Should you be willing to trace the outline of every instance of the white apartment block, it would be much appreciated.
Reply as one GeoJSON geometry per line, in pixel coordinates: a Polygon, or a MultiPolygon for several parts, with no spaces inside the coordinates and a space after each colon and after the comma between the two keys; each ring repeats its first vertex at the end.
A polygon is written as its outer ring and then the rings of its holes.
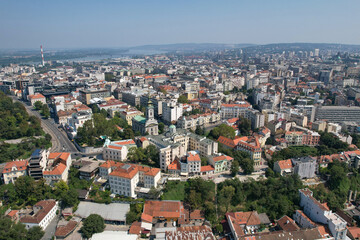
{"type": "Polygon", "coordinates": [[[107,161],[99,167],[99,174],[103,179],[108,179],[112,193],[136,198],[136,191],[135,191],[137,187],[144,187],[149,189],[153,187],[156,189],[161,178],[161,173],[159,168],[150,168],[150,167],[132,164],[127,164],[119,162],[111,161],[107,161]]]}
{"type": "Polygon", "coordinates": [[[251,105],[247,102],[243,101],[236,104],[223,104],[222,103],[220,111],[222,120],[223,119],[228,119],[232,118],[245,117],[247,109],[251,108],[251,105]]]}
{"type": "Polygon", "coordinates": [[[190,129],[195,130],[197,126],[202,127],[206,127],[220,123],[221,119],[221,117],[220,113],[214,112],[210,113],[200,114],[195,115],[185,116],[179,118],[177,122],[177,126],[180,128],[185,129],[190,129]]]}
{"type": "Polygon", "coordinates": [[[299,190],[300,194],[300,205],[303,209],[303,211],[312,221],[324,224],[326,224],[328,227],[335,240],[345,240],[347,231],[347,222],[343,219],[337,214],[332,212],[328,207],[326,203],[322,204],[313,197],[312,191],[307,188],[299,190]]]}
{"type": "Polygon", "coordinates": [[[170,123],[171,123],[178,120],[182,115],[183,113],[183,108],[182,104],[178,104],[177,101],[178,100],[173,99],[167,102],[163,102],[162,111],[162,117],[165,122],[170,123]]]}
{"type": "Polygon", "coordinates": [[[26,226],[26,229],[29,229],[33,227],[38,226],[42,228],[42,230],[45,230],[50,223],[54,218],[56,216],[56,212],[58,209],[58,202],[54,200],[42,200],[34,205],[33,208],[33,214],[31,215],[27,215],[21,218],[20,221],[22,223],[26,226]]]}

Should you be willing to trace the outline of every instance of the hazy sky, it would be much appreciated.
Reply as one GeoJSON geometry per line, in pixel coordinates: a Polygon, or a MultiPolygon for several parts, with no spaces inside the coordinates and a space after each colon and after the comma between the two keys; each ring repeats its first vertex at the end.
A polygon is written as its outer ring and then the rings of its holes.
{"type": "Polygon", "coordinates": [[[38,48],[41,43],[47,48],[106,47],[119,47],[152,44],[185,43],[253,43],[257,44],[287,42],[316,42],[360,44],[360,0],[354,0],[217,0],[166,0],[162,1],[150,0],[109,1],[105,0],[48,0],[44,1],[36,0],[0,0],[0,48],[38,48]]]}

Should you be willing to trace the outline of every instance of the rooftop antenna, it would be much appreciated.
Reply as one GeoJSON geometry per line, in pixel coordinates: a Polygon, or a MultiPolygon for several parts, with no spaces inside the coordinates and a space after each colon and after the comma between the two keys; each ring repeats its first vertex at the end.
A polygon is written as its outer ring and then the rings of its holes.
{"type": "Polygon", "coordinates": [[[42,63],[43,68],[45,64],[44,61],[43,49],[42,44],[40,47],[41,51],[42,63]]]}

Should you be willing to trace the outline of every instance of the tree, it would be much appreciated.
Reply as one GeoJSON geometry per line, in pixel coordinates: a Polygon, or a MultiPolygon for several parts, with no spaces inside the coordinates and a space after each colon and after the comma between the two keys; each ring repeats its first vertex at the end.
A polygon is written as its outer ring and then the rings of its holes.
{"type": "Polygon", "coordinates": [[[222,188],[220,192],[219,193],[219,202],[226,206],[226,212],[228,211],[232,198],[235,194],[235,188],[232,186],[227,186],[223,188],[222,188]]]}
{"type": "Polygon", "coordinates": [[[210,131],[210,136],[215,139],[217,139],[221,136],[225,136],[224,137],[233,139],[235,136],[235,130],[231,127],[225,124],[222,124],[214,128],[210,131]]]}
{"type": "Polygon", "coordinates": [[[244,174],[251,174],[254,170],[254,161],[250,158],[246,158],[244,159],[239,163],[241,167],[244,172],[244,174]]]}
{"type": "Polygon", "coordinates": [[[158,167],[160,166],[159,151],[156,147],[155,145],[151,144],[144,149],[144,153],[146,157],[147,161],[147,163],[151,165],[152,163],[150,162],[152,162],[158,167]]]}
{"type": "Polygon", "coordinates": [[[28,230],[27,239],[30,240],[39,240],[43,237],[44,233],[44,231],[40,228],[42,227],[36,226],[34,227],[33,227],[28,230]]]}
{"type": "Polygon", "coordinates": [[[185,95],[181,95],[180,97],[179,95],[178,102],[179,103],[184,103],[182,104],[187,103],[188,103],[188,100],[186,96],[185,95]]]}
{"type": "Polygon", "coordinates": [[[159,135],[160,133],[161,135],[164,131],[165,124],[161,122],[158,124],[159,135]]]}
{"type": "Polygon", "coordinates": [[[139,147],[140,148],[135,147],[131,147],[128,152],[127,158],[131,161],[134,162],[140,162],[147,158],[146,157],[146,156],[143,148],[139,147]]]}
{"type": "Polygon", "coordinates": [[[246,136],[250,135],[251,125],[251,124],[250,120],[246,119],[247,118],[242,118],[240,117],[239,125],[238,125],[240,133],[242,133],[240,134],[246,136]]]}
{"type": "Polygon", "coordinates": [[[204,135],[205,133],[204,128],[202,128],[199,126],[197,126],[195,132],[197,135],[204,135]]]}
{"type": "Polygon", "coordinates": [[[201,157],[201,166],[205,166],[208,165],[208,158],[206,157],[201,157]]]}
{"type": "Polygon", "coordinates": [[[75,206],[79,203],[78,196],[78,192],[73,188],[68,191],[68,192],[63,194],[62,197],[62,201],[65,207],[71,207],[75,206]]]}
{"type": "Polygon", "coordinates": [[[99,215],[97,214],[90,214],[84,221],[83,225],[81,229],[81,230],[83,237],[88,238],[89,238],[95,233],[99,233],[104,231],[105,227],[104,219],[99,215]]]}
{"type": "Polygon", "coordinates": [[[44,104],[40,101],[36,101],[34,104],[35,109],[37,110],[41,110],[43,105],[44,104]]]}
{"type": "Polygon", "coordinates": [[[232,165],[231,166],[231,174],[233,177],[236,176],[239,170],[239,162],[237,161],[233,161],[232,165]]]}
{"type": "Polygon", "coordinates": [[[45,119],[49,118],[50,116],[50,112],[47,104],[43,104],[41,110],[42,108],[41,113],[45,119]]]}
{"type": "Polygon", "coordinates": [[[126,222],[128,225],[133,223],[134,222],[138,220],[138,217],[136,213],[132,211],[129,211],[126,215],[126,222]]]}

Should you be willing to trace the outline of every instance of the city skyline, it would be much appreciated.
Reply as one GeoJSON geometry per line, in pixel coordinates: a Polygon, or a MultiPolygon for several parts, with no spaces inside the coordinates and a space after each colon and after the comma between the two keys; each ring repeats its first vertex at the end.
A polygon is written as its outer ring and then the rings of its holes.
{"type": "Polygon", "coordinates": [[[183,43],[215,43],[234,44],[245,43],[258,44],[307,42],[308,43],[327,43],[360,44],[358,34],[352,30],[359,27],[359,18],[355,11],[360,7],[360,2],[351,0],[344,2],[319,0],[315,2],[309,1],[296,2],[280,1],[273,2],[261,1],[248,2],[240,1],[228,1],[221,3],[214,1],[198,1],[194,3],[187,1],[178,2],[162,1],[149,2],[140,1],[124,2],[109,1],[102,3],[94,1],[78,1],[74,3],[69,1],[57,2],[38,1],[34,2],[18,1],[14,2],[4,1],[0,2],[0,22],[5,23],[0,25],[0,29],[4,34],[0,41],[0,49],[37,49],[42,43],[47,49],[54,48],[73,48],[126,47],[183,43]]]}

